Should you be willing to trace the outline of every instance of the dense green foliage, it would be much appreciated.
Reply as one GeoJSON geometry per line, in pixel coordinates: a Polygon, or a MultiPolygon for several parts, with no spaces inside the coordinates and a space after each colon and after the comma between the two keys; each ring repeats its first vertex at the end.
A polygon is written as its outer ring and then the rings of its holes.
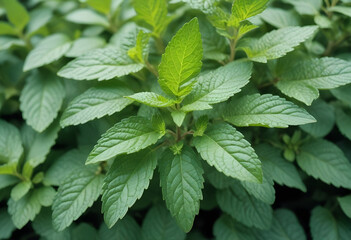
{"type": "Polygon", "coordinates": [[[0,0],[0,239],[40,239],[211,240],[283,240],[347,240],[351,238],[351,0],[345,0],[46,0],[0,0]]]}

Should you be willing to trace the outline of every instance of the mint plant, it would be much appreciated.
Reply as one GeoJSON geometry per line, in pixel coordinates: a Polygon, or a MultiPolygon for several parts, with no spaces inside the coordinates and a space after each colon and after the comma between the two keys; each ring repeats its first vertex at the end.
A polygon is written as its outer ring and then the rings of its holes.
{"type": "Polygon", "coordinates": [[[311,239],[316,240],[349,239],[351,226],[351,173],[350,132],[351,119],[350,8],[350,1],[310,0],[299,1],[281,0],[89,0],[49,1],[33,0],[23,3],[16,0],[0,0],[0,223],[0,239],[38,237],[45,239],[172,239],[176,240],[209,239],[311,239]]]}

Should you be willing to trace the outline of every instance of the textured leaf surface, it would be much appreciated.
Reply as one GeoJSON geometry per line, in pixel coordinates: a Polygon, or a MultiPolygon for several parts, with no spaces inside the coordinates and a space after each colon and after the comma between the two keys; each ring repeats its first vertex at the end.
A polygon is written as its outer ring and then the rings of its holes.
{"type": "Polygon", "coordinates": [[[261,1],[253,0],[235,0],[232,6],[232,16],[231,16],[235,21],[237,23],[254,16],[262,12],[266,9],[268,1],[270,0],[259,0],[261,1]]]}
{"type": "Polygon", "coordinates": [[[132,101],[123,97],[132,94],[131,90],[125,86],[121,84],[111,83],[105,83],[89,89],[82,94],[73,99],[65,110],[61,118],[60,125],[64,127],[71,125],[76,125],[85,123],[96,118],[100,118],[106,115],[111,115],[122,110],[132,102],[132,101]]]}
{"type": "Polygon", "coordinates": [[[23,69],[25,71],[40,67],[53,62],[57,60],[63,56],[69,49],[71,45],[71,41],[66,35],[59,33],[48,36],[40,42],[38,44],[28,55],[25,61],[23,69]]]}
{"type": "Polygon", "coordinates": [[[105,45],[106,44],[104,39],[99,37],[83,37],[78,39],[73,42],[71,48],[66,52],[65,56],[70,57],[78,57],[94,49],[96,49],[104,47],[105,45]]]}
{"type": "Polygon", "coordinates": [[[303,145],[300,150],[300,153],[297,157],[297,161],[299,166],[308,174],[312,176],[317,179],[320,179],[326,183],[331,184],[337,187],[343,187],[351,189],[351,164],[344,154],[337,146],[332,143],[322,139],[318,139],[309,142],[303,145]]]}
{"type": "Polygon", "coordinates": [[[27,124],[33,127],[36,131],[43,132],[53,121],[56,117],[61,106],[65,95],[65,91],[64,87],[59,78],[51,74],[44,72],[36,72],[29,77],[20,97],[20,108],[23,114],[23,118],[26,119],[27,124]]]}
{"type": "Polygon", "coordinates": [[[245,86],[249,81],[248,81],[251,76],[252,66],[251,62],[235,61],[208,73],[200,76],[196,79],[196,84],[192,92],[184,99],[183,104],[182,110],[187,112],[197,110],[204,110],[212,108],[211,104],[213,104],[225,101],[236,93],[241,91],[241,88],[245,86]]]}
{"type": "Polygon", "coordinates": [[[161,158],[159,167],[162,192],[168,208],[177,221],[179,225],[185,232],[189,232],[192,227],[195,215],[199,213],[200,201],[203,198],[201,190],[203,187],[204,180],[202,176],[203,172],[201,164],[195,152],[190,147],[184,147],[179,155],[173,155],[171,151],[167,151],[161,158]]]}
{"type": "Polygon", "coordinates": [[[139,117],[130,117],[116,124],[105,133],[98,142],[90,154],[87,160],[87,164],[103,161],[107,160],[120,154],[126,153],[128,154],[136,152],[149,146],[155,143],[158,139],[162,137],[164,133],[161,133],[155,129],[147,118],[139,117]]]}
{"type": "Polygon", "coordinates": [[[58,192],[52,207],[53,211],[52,218],[53,216],[53,226],[59,231],[61,231],[67,227],[75,220],[79,218],[86,210],[89,207],[94,203],[101,193],[104,175],[96,175],[94,171],[81,171],[65,179],[63,183],[59,186],[58,192]]]}
{"type": "Polygon", "coordinates": [[[256,240],[253,230],[237,222],[233,219],[227,215],[223,215],[215,222],[213,232],[217,240],[244,240],[242,239],[249,240],[256,240]]]}
{"type": "Polygon", "coordinates": [[[340,206],[345,214],[350,218],[351,218],[351,195],[346,195],[348,196],[340,197],[339,196],[338,201],[340,205],[340,206]]]}
{"type": "Polygon", "coordinates": [[[23,150],[20,133],[16,127],[9,123],[0,119],[0,133],[1,131],[0,138],[0,163],[15,162],[17,162],[21,156],[23,152],[23,150]]]}
{"type": "Polygon", "coordinates": [[[279,8],[267,8],[260,16],[264,21],[277,28],[282,28],[292,26],[299,26],[299,15],[295,13],[297,12],[291,11],[283,10],[279,8]]]}
{"type": "Polygon", "coordinates": [[[317,99],[310,107],[307,107],[306,110],[316,119],[315,123],[308,124],[300,126],[300,128],[311,135],[316,138],[320,137],[324,137],[330,133],[334,126],[335,120],[335,115],[333,107],[322,100],[317,99]]]}
{"type": "Polygon", "coordinates": [[[203,136],[194,138],[194,144],[197,150],[201,155],[203,159],[207,161],[212,166],[216,167],[217,170],[224,173],[225,175],[245,181],[258,182],[262,182],[262,176],[261,163],[253,149],[250,145],[250,143],[245,140],[243,135],[234,128],[227,124],[221,123],[219,124],[214,124],[208,127],[203,136]]]}
{"type": "Polygon", "coordinates": [[[241,185],[237,184],[233,184],[230,188],[223,190],[217,191],[217,200],[219,205],[222,210],[230,215],[235,219],[244,224],[250,227],[254,226],[260,229],[266,229],[270,228],[273,216],[273,211],[271,207],[267,204],[260,201],[249,195],[241,185]]]}
{"type": "Polygon", "coordinates": [[[185,240],[185,234],[179,227],[167,209],[161,205],[156,205],[149,210],[143,222],[142,228],[143,232],[144,240],[163,240],[165,239],[170,240],[185,240]]]}
{"type": "Polygon", "coordinates": [[[138,240],[143,239],[141,229],[137,222],[131,217],[127,215],[120,220],[110,229],[103,223],[101,226],[99,230],[99,240],[109,240],[113,239],[124,240],[138,240]]]}
{"type": "Polygon", "coordinates": [[[287,27],[272,31],[266,34],[259,39],[249,39],[242,42],[238,47],[245,51],[249,59],[253,61],[261,62],[265,63],[269,60],[279,58],[294,50],[294,47],[298,46],[301,43],[312,37],[317,28],[316,26],[307,26],[303,27],[287,27]]]}
{"type": "Polygon", "coordinates": [[[71,78],[77,80],[92,80],[96,79],[101,80],[107,80],[112,79],[116,77],[121,77],[133,73],[140,71],[143,67],[143,65],[139,63],[135,63],[126,53],[121,50],[116,48],[108,47],[109,48],[98,49],[91,51],[84,55],[79,57],[65,65],[58,73],[59,76],[67,78],[71,78]]]}
{"type": "Polygon", "coordinates": [[[282,156],[280,150],[270,146],[266,144],[256,145],[255,150],[256,152],[262,162],[262,167],[265,173],[267,174],[268,178],[272,179],[276,182],[281,185],[285,185],[289,187],[293,187],[305,192],[306,191],[306,187],[303,182],[297,170],[293,164],[285,160],[282,156]]]}
{"type": "Polygon", "coordinates": [[[156,168],[157,160],[155,153],[147,150],[132,154],[120,156],[116,159],[108,172],[103,185],[102,210],[106,224],[111,228],[118,220],[123,218],[127,211],[135,202],[135,201],[141,197],[145,189],[149,187],[149,182],[153,175],[154,169],[156,168]]]}
{"type": "Polygon", "coordinates": [[[267,174],[265,173],[264,173],[262,181],[262,183],[251,182],[245,181],[241,182],[242,186],[244,187],[246,191],[257,199],[265,203],[269,204],[273,204],[275,200],[275,190],[273,184],[274,184],[272,180],[267,178],[265,175],[267,174]]]}
{"type": "Polygon", "coordinates": [[[350,129],[351,123],[351,115],[348,110],[348,112],[346,112],[341,109],[337,109],[336,112],[336,121],[339,131],[346,137],[350,140],[351,140],[351,127],[350,129]]]}
{"type": "Polygon", "coordinates": [[[166,48],[159,66],[159,83],[163,91],[172,95],[181,96],[191,91],[191,87],[189,89],[189,84],[191,86],[192,82],[188,82],[200,72],[202,64],[201,60],[203,53],[201,39],[201,33],[200,35],[198,20],[195,18],[184,25],[176,34],[172,39],[166,48]]]}
{"type": "Polygon", "coordinates": [[[148,48],[149,41],[150,37],[150,34],[145,32],[141,30],[138,34],[136,39],[136,43],[134,47],[128,50],[128,56],[132,59],[137,62],[143,63],[144,65],[145,61],[143,61],[147,58],[149,49],[148,48]]]}
{"type": "Polygon", "coordinates": [[[351,83],[351,63],[337,58],[324,57],[324,58],[298,61],[284,71],[280,77],[280,81],[276,85],[285,95],[292,97],[310,106],[314,99],[318,98],[319,94],[318,89],[330,89],[351,83]]]}
{"type": "Polygon", "coordinates": [[[306,240],[306,236],[304,231],[298,220],[292,211],[285,209],[279,209],[274,211],[272,225],[270,230],[266,231],[261,231],[259,240],[306,240]]]}
{"type": "Polygon", "coordinates": [[[153,107],[167,107],[171,106],[175,104],[174,100],[168,99],[156,93],[150,92],[140,92],[127,97],[128,99],[147,105],[153,107]]]}
{"type": "Polygon", "coordinates": [[[269,94],[259,95],[261,94],[255,94],[253,95],[247,95],[236,100],[226,107],[227,110],[224,114],[224,119],[229,122],[237,126],[253,126],[276,127],[287,127],[290,125],[298,125],[315,122],[315,119],[304,110],[291,102],[288,101],[283,98],[269,94]]]}

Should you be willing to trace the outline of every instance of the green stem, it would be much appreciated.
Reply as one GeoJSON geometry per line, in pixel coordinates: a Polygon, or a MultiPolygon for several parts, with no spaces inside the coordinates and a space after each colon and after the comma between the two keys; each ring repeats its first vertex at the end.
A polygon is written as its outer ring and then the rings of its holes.
{"type": "Polygon", "coordinates": [[[164,43],[161,37],[160,36],[153,38],[155,39],[156,47],[159,53],[162,54],[164,53],[165,49],[164,43]]]}
{"type": "Polygon", "coordinates": [[[156,76],[157,79],[159,76],[157,69],[151,64],[150,64],[148,60],[146,60],[145,63],[146,68],[153,74],[156,76]]]}
{"type": "Polygon", "coordinates": [[[236,53],[236,47],[238,40],[238,38],[234,38],[236,39],[231,39],[230,42],[230,57],[229,62],[230,62],[234,61],[236,53]]]}

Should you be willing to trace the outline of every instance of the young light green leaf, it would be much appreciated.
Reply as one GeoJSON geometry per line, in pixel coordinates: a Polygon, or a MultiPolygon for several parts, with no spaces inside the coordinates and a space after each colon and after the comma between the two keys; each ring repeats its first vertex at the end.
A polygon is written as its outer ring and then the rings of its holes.
{"type": "Polygon", "coordinates": [[[6,10],[7,17],[12,24],[20,31],[22,31],[29,21],[29,15],[25,7],[16,0],[2,0],[1,2],[6,10]]]}
{"type": "Polygon", "coordinates": [[[81,37],[83,38],[79,38],[73,42],[71,48],[66,52],[65,56],[70,57],[78,57],[83,55],[87,53],[92,50],[104,47],[106,43],[104,39],[100,37],[81,37]]]}
{"type": "Polygon", "coordinates": [[[260,231],[261,240],[306,240],[306,235],[303,229],[298,220],[292,211],[285,209],[279,209],[274,211],[272,225],[270,230],[264,231],[260,231]]]}
{"type": "Polygon", "coordinates": [[[269,60],[279,58],[294,50],[294,47],[298,46],[301,43],[312,37],[316,31],[318,27],[316,26],[305,26],[303,27],[287,27],[276,30],[269,32],[259,39],[246,39],[239,44],[239,49],[244,50],[250,60],[265,63],[269,60]]]}
{"type": "Polygon", "coordinates": [[[338,201],[340,205],[340,206],[345,214],[350,218],[351,218],[351,195],[349,195],[342,197],[338,197],[338,201]]]}
{"type": "Polygon", "coordinates": [[[202,136],[194,138],[194,144],[197,150],[201,155],[203,159],[207,161],[210,165],[215,167],[218,171],[222,172],[226,175],[243,181],[262,182],[262,174],[261,163],[250,143],[245,140],[243,135],[230,125],[223,123],[210,125],[202,136]]]}
{"type": "Polygon", "coordinates": [[[23,71],[27,71],[33,69],[49,64],[57,60],[63,56],[67,52],[71,46],[71,40],[65,35],[61,33],[57,33],[47,37],[38,43],[38,44],[27,56],[24,64],[23,71]]]}
{"type": "Polygon", "coordinates": [[[175,104],[175,101],[171,99],[166,98],[163,96],[156,93],[150,92],[140,92],[127,97],[126,98],[131,100],[134,101],[144,104],[148,106],[161,108],[162,107],[169,107],[175,104]]]}
{"type": "Polygon", "coordinates": [[[183,96],[190,92],[194,83],[195,82],[190,80],[200,72],[202,64],[201,60],[203,53],[201,39],[201,35],[199,30],[199,26],[197,18],[195,18],[184,25],[176,34],[172,39],[166,48],[165,52],[162,56],[161,62],[159,66],[159,83],[163,91],[164,91],[168,94],[178,96],[183,96]]]}
{"type": "Polygon", "coordinates": [[[22,181],[12,188],[11,193],[11,197],[14,201],[18,201],[20,199],[25,195],[26,195],[32,186],[32,183],[29,181],[22,181]]]}
{"type": "Polygon", "coordinates": [[[302,61],[298,61],[293,65],[286,68],[279,78],[280,79],[276,85],[285,95],[292,97],[308,105],[311,105],[312,101],[318,98],[319,94],[318,89],[330,89],[351,83],[351,63],[347,61],[336,58],[324,57],[326,58],[304,60],[302,61]]]}
{"type": "Polygon", "coordinates": [[[116,77],[121,77],[133,73],[140,71],[143,67],[143,65],[139,63],[136,63],[125,54],[122,50],[110,47],[106,48],[98,49],[91,51],[84,55],[70,62],[61,69],[58,73],[59,76],[67,78],[71,78],[77,80],[91,80],[98,79],[99,81],[112,79],[116,77]]]}
{"type": "Polygon", "coordinates": [[[99,174],[97,175],[94,171],[84,170],[80,170],[79,172],[66,178],[59,188],[52,207],[53,211],[52,217],[53,219],[53,226],[57,231],[61,231],[67,227],[75,220],[79,218],[86,210],[89,207],[94,203],[101,193],[103,180],[104,176],[99,174]]]}
{"type": "Polygon", "coordinates": [[[248,81],[251,76],[252,68],[252,63],[248,62],[240,61],[236,61],[226,65],[215,70],[199,76],[196,80],[196,84],[192,92],[186,97],[182,103],[183,105],[182,110],[187,112],[191,111],[211,109],[212,108],[211,104],[213,104],[225,101],[236,93],[241,91],[241,88],[245,86],[249,81],[248,81]]]}
{"type": "Polygon", "coordinates": [[[87,0],[87,4],[88,4],[95,9],[100,12],[106,15],[109,14],[111,5],[111,0],[87,0]]]}
{"type": "Polygon", "coordinates": [[[54,197],[56,193],[54,189],[50,187],[43,187],[38,189],[31,191],[19,200],[15,201],[11,198],[9,199],[8,204],[8,211],[11,216],[13,222],[15,226],[19,229],[26,225],[29,221],[33,221],[36,215],[39,213],[42,206],[46,206],[47,207],[51,205],[54,197]]]}
{"type": "Polygon", "coordinates": [[[336,121],[339,131],[346,137],[351,140],[351,128],[350,130],[351,122],[351,115],[348,110],[348,112],[343,111],[340,107],[336,111],[336,121]]]}
{"type": "Polygon", "coordinates": [[[204,180],[202,167],[198,157],[192,149],[184,146],[180,154],[174,155],[171,151],[167,151],[162,156],[159,162],[160,180],[162,189],[163,197],[166,201],[167,207],[175,218],[183,231],[188,232],[191,230],[195,216],[199,213],[200,205],[200,201],[203,198],[201,188],[202,190],[204,180]]]}
{"type": "Polygon", "coordinates": [[[312,176],[317,179],[319,179],[328,184],[331,184],[337,187],[343,187],[351,189],[351,164],[349,160],[345,157],[343,152],[335,145],[332,143],[322,139],[313,140],[306,143],[301,147],[299,155],[297,157],[297,162],[300,167],[308,174],[312,176]]]}
{"type": "Polygon", "coordinates": [[[78,9],[71,12],[65,17],[68,21],[79,24],[96,25],[100,25],[106,27],[110,26],[109,25],[108,19],[104,16],[101,15],[96,12],[89,9],[78,9]]]}
{"type": "Polygon", "coordinates": [[[44,162],[46,158],[49,153],[51,148],[55,143],[60,128],[57,120],[47,128],[44,132],[40,133],[37,132],[27,125],[24,126],[21,130],[23,144],[27,152],[26,157],[26,163],[30,164],[31,167],[35,167],[44,162]]]}
{"type": "Polygon", "coordinates": [[[249,227],[253,226],[260,229],[266,229],[270,228],[273,216],[273,211],[271,207],[267,204],[260,201],[248,194],[243,187],[239,184],[232,184],[231,187],[224,190],[219,190],[217,193],[217,200],[219,205],[222,210],[233,217],[233,218],[249,227]]]}
{"type": "Polygon", "coordinates": [[[185,240],[185,234],[179,227],[172,217],[168,210],[162,205],[156,205],[149,210],[143,222],[142,228],[144,240],[165,240],[163,239],[172,240],[185,240]]]}
{"type": "Polygon", "coordinates": [[[137,13],[137,17],[144,21],[145,22],[152,27],[153,33],[156,37],[160,37],[161,35],[164,31],[171,19],[167,17],[167,1],[165,0],[132,0],[134,8],[137,13]]]}
{"type": "Polygon", "coordinates": [[[303,182],[297,170],[293,164],[285,160],[281,155],[281,151],[267,144],[260,144],[255,147],[256,152],[262,162],[262,167],[268,178],[272,179],[279,184],[299,189],[304,192],[306,191],[306,187],[303,182]]]}
{"type": "Polygon", "coordinates": [[[20,133],[19,132],[17,128],[11,124],[6,122],[6,121],[0,119],[0,133],[1,131],[0,138],[0,163],[9,163],[7,162],[13,163],[18,161],[21,156],[23,152],[23,150],[20,133]]]}
{"type": "Polygon", "coordinates": [[[138,240],[143,239],[141,229],[138,223],[131,217],[127,215],[120,220],[111,228],[110,229],[103,223],[100,228],[99,231],[99,240],[109,240],[113,239],[124,240],[138,240]]]}
{"type": "Polygon", "coordinates": [[[144,60],[147,58],[148,54],[148,46],[150,35],[149,33],[146,33],[142,30],[138,33],[136,41],[136,45],[132,48],[128,50],[128,56],[136,62],[144,64],[145,62],[144,60]]]}
{"type": "Polygon", "coordinates": [[[256,15],[257,15],[262,12],[266,9],[267,5],[270,0],[259,0],[261,1],[253,0],[235,0],[232,6],[232,13],[231,18],[229,21],[229,23],[235,26],[238,26],[240,22],[256,15]]]}
{"type": "Polygon", "coordinates": [[[149,187],[149,182],[152,177],[157,164],[157,158],[155,152],[146,150],[132,154],[120,156],[115,160],[108,173],[104,181],[103,190],[104,190],[102,198],[102,210],[106,224],[111,227],[120,219],[122,219],[129,209],[135,202],[135,201],[141,197],[145,189],[149,187]]]}
{"type": "Polygon", "coordinates": [[[351,234],[350,225],[350,221],[347,221],[345,225],[343,219],[339,219],[334,216],[328,209],[318,206],[312,210],[312,214],[310,220],[310,224],[311,232],[313,240],[327,240],[331,239],[342,240],[347,240],[351,234]]]}
{"type": "Polygon", "coordinates": [[[213,232],[217,240],[244,240],[242,239],[249,240],[255,240],[257,239],[254,234],[256,232],[255,229],[250,228],[245,226],[238,222],[237,222],[229,216],[227,215],[222,215],[215,223],[214,225],[213,232]]]}
{"type": "Polygon", "coordinates": [[[227,121],[237,126],[253,126],[274,127],[278,127],[282,128],[287,127],[290,125],[298,125],[315,122],[315,119],[305,110],[288,101],[283,98],[269,94],[259,95],[261,94],[255,94],[251,95],[247,95],[233,101],[227,106],[223,117],[227,121]]]}
{"type": "Polygon", "coordinates": [[[116,124],[105,133],[98,142],[90,154],[87,160],[86,164],[89,164],[107,160],[124,153],[130,154],[131,153],[136,152],[149,146],[155,143],[160,138],[164,135],[164,130],[162,133],[159,129],[155,129],[147,118],[141,117],[129,117],[116,124]]]}
{"type": "Polygon", "coordinates": [[[65,95],[65,90],[60,78],[48,72],[42,72],[36,71],[29,77],[20,97],[20,108],[23,114],[23,118],[26,120],[27,124],[34,128],[37,132],[43,132],[53,121],[56,117],[61,106],[65,95]]]}
{"type": "Polygon", "coordinates": [[[329,134],[332,129],[333,129],[335,121],[335,116],[333,107],[322,100],[317,99],[310,107],[305,108],[312,116],[316,118],[316,122],[314,123],[304,125],[300,126],[300,128],[314,137],[317,138],[323,137],[329,134]]]}
{"type": "Polygon", "coordinates": [[[0,21],[0,35],[12,35],[17,36],[17,34],[16,29],[12,28],[14,27],[10,25],[10,24],[6,22],[0,21]]]}
{"type": "Polygon", "coordinates": [[[181,126],[186,116],[186,112],[185,112],[181,110],[176,110],[171,112],[171,116],[173,120],[174,123],[179,127],[181,126]]]}
{"type": "Polygon", "coordinates": [[[112,83],[108,82],[106,83],[100,84],[95,87],[89,89],[80,95],[73,99],[63,113],[60,122],[60,126],[65,127],[71,125],[75,125],[82,124],[97,118],[100,118],[106,115],[111,115],[122,110],[127,106],[133,102],[128,99],[124,98],[124,96],[127,96],[133,93],[129,88],[122,84],[114,82],[112,83]]]}

